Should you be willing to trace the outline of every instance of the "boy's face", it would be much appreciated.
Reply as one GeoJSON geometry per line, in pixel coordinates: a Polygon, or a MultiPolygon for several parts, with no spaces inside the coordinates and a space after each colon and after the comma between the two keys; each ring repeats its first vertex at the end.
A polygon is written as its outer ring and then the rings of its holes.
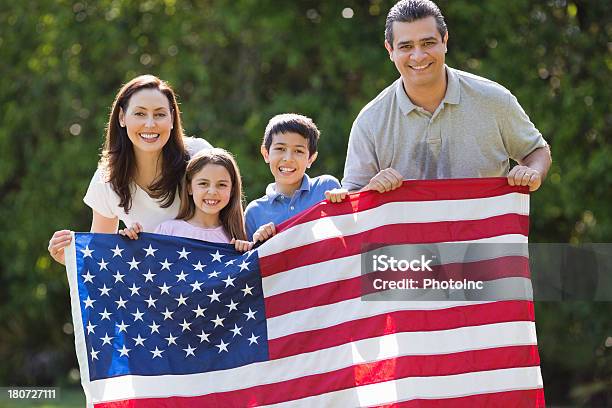
{"type": "Polygon", "coordinates": [[[311,156],[309,155],[308,140],[298,133],[288,132],[290,133],[277,133],[272,136],[272,142],[269,151],[262,145],[261,152],[264,159],[269,165],[275,180],[277,191],[286,195],[291,195],[300,187],[304,173],[316,159],[317,154],[316,152],[311,156]]]}

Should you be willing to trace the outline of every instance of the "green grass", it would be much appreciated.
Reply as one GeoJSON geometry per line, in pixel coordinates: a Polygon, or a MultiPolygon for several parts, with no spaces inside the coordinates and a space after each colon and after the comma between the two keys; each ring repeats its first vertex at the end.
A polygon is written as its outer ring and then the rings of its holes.
{"type": "Polygon", "coordinates": [[[22,408],[26,407],[47,408],[81,408],[85,406],[85,396],[81,388],[61,388],[59,392],[59,398],[51,400],[35,400],[31,399],[25,400],[13,400],[9,399],[5,396],[0,397],[0,408],[22,408]]]}

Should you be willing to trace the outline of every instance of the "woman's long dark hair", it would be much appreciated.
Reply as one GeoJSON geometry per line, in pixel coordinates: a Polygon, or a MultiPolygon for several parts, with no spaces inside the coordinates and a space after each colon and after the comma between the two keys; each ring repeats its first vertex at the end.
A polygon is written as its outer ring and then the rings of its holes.
{"type": "Polygon", "coordinates": [[[144,89],[157,89],[167,97],[171,111],[173,122],[169,140],[162,149],[162,165],[161,174],[147,188],[150,195],[154,198],[159,200],[161,208],[168,208],[174,201],[177,189],[180,185],[189,156],[184,145],[181,117],[174,91],[167,83],[152,75],[141,75],[124,84],[118,93],[113,104],[106,130],[106,136],[100,161],[100,167],[104,170],[106,178],[120,199],[119,205],[127,214],[131,208],[133,191],[132,184],[134,177],[136,164],[133,144],[129,139],[126,128],[120,126],[119,119],[120,111],[126,112],[131,96],[138,91],[144,89]]]}
{"type": "Polygon", "coordinates": [[[189,187],[194,176],[203,168],[209,164],[219,165],[225,168],[230,175],[231,185],[230,199],[228,205],[221,210],[219,216],[222,225],[230,237],[240,240],[247,240],[245,229],[243,210],[244,199],[242,189],[241,177],[239,169],[231,153],[221,148],[204,149],[194,156],[187,164],[181,188],[181,205],[176,219],[190,220],[195,214],[195,205],[192,197],[189,193],[189,187]]]}

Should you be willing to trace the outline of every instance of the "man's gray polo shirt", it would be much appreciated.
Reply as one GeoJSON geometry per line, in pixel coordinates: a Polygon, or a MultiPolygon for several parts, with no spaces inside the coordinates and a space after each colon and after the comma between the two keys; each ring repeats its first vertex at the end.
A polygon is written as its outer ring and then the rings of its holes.
{"type": "Polygon", "coordinates": [[[356,190],[366,185],[381,169],[394,168],[406,179],[433,179],[507,176],[509,169],[509,158],[519,161],[537,148],[546,146],[546,142],[519,104],[517,100],[507,89],[492,81],[461,71],[446,67],[447,77],[447,89],[444,99],[433,114],[413,104],[404,91],[401,77],[365,106],[357,117],[351,130],[342,185],[349,190],[356,190]]]}

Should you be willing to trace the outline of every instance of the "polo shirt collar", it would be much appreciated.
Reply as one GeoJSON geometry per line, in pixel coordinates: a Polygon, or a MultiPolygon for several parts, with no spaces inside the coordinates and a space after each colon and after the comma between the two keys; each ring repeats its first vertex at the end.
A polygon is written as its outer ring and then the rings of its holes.
{"type": "MultiPolygon", "coordinates": [[[[266,196],[270,199],[268,200],[273,201],[283,195],[275,190],[275,183],[272,183],[267,186],[266,191],[266,196]]],[[[301,184],[297,191],[310,191],[310,179],[308,175],[304,174],[301,184]]]]}
{"type": "MultiPolygon", "coordinates": [[[[454,104],[458,104],[460,99],[460,86],[458,77],[454,70],[445,65],[445,68],[447,76],[447,88],[445,96],[442,101],[442,103],[454,104]]],[[[407,115],[414,110],[418,108],[410,99],[406,93],[403,86],[402,78],[400,77],[396,82],[396,88],[395,93],[399,107],[403,114],[407,115]]]]}

